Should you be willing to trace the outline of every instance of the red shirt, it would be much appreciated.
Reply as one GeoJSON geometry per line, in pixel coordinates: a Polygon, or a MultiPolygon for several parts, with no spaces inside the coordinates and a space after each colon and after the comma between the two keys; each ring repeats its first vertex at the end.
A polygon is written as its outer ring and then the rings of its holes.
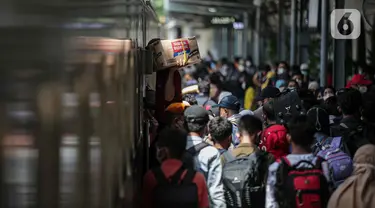
{"type": "MultiPolygon", "coordinates": [[[[156,178],[155,178],[153,173],[150,169],[144,177],[142,201],[143,203],[142,208],[152,208],[152,196],[153,190],[157,184],[156,178]]],[[[208,208],[209,206],[208,192],[206,182],[204,176],[200,173],[198,171],[192,181],[197,185],[198,191],[199,208],[208,208]]],[[[161,164],[161,168],[166,178],[169,178],[176,173],[178,169],[182,166],[182,162],[180,160],[172,159],[168,159],[161,164]]],[[[183,179],[186,173],[186,169],[182,175],[181,174],[181,179],[183,179]]]]}

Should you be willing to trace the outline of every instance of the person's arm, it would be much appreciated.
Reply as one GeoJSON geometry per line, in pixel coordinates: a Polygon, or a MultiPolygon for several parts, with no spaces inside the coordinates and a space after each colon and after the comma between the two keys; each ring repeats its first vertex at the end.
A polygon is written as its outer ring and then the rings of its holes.
{"type": "Polygon", "coordinates": [[[269,168],[267,183],[266,188],[266,208],[279,208],[279,205],[276,200],[275,196],[275,192],[276,176],[277,169],[279,165],[279,164],[275,162],[269,168]]]}
{"type": "Polygon", "coordinates": [[[207,184],[210,200],[210,207],[219,208],[226,208],[226,205],[224,197],[224,190],[222,180],[222,168],[219,151],[217,151],[215,156],[209,159],[208,165],[208,169],[207,184]]]}

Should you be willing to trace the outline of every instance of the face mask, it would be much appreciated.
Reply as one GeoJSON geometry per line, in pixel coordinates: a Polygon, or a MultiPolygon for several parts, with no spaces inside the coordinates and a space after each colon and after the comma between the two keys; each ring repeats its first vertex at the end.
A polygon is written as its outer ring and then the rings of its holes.
{"type": "Polygon", "coordinates": [[[301,70],[302,75],[307,76],[308,75],[308,71],[307,70],[303,70],[302,72],[301,70]]]}
{"type": "Polygon", "coordinates": [[[246,61],[245,63],[246,67],[250,67],[251,66],[251,62],[250,61],[246,61]]]}
{"type": "Polygon", "coordinates": [[[285,69],[284,68],[280,68],[277,70],[277,74],[280,75],[284,73],[285,69]]]}
{"type": "Polygon", "coordinates": [[[293,91],[294,90],[297,88],[293,87],[288,87],[288,89],[293,91]]]}
{"type": "Polygon", "coordinates": [[[239,71],[242,72],[246,69],[245,68],[243,65],[239,65],[238,68],[239,71]]]}
{"type": "Polygon", "coordinates": [[[358,90],[362,93],[362,94],[367,92],[367,87],[363,86],[360,86],[358,90]]]}
{"type": "Polygon", "coordinates": [[[363,74],[363,70],[358,70],[358,74],[363,74]]]}
{"type": "Polygon", "coordinates": [[[324,95],[323,99],[326,100],[329,98],[334,96],[334,94],[332,93],[326,93],[328,94],[324,95]]]}

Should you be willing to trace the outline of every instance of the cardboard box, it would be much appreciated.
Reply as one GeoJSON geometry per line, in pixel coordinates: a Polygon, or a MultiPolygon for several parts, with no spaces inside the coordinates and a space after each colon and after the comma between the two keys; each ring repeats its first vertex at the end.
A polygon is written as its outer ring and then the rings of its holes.
{"type": "Polygon", "coordinates": [[[156,70],[161,70],[177,66],[185,66],[195,64],[201,62],[201,57],[200,55],[197,41],[195,37],[190,38],[185,38],[170,40],[166,40],[154,39],[149,42],[148,47],[153,53],[153,57],[156,70]]]}

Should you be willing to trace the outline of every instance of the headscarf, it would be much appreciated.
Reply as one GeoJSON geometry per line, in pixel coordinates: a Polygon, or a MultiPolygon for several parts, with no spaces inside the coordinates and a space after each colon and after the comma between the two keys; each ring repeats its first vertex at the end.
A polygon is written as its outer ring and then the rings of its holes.
{"type": "Polygon", "coordinates": [[[353,160],[354,166],[354,170],[351,176],[342,184],[341,184],[331,197],[329,201],[328,208],[371,208],[375,207],[375,145],[367,144],[358,149],[355,155],[353,160]]]}

